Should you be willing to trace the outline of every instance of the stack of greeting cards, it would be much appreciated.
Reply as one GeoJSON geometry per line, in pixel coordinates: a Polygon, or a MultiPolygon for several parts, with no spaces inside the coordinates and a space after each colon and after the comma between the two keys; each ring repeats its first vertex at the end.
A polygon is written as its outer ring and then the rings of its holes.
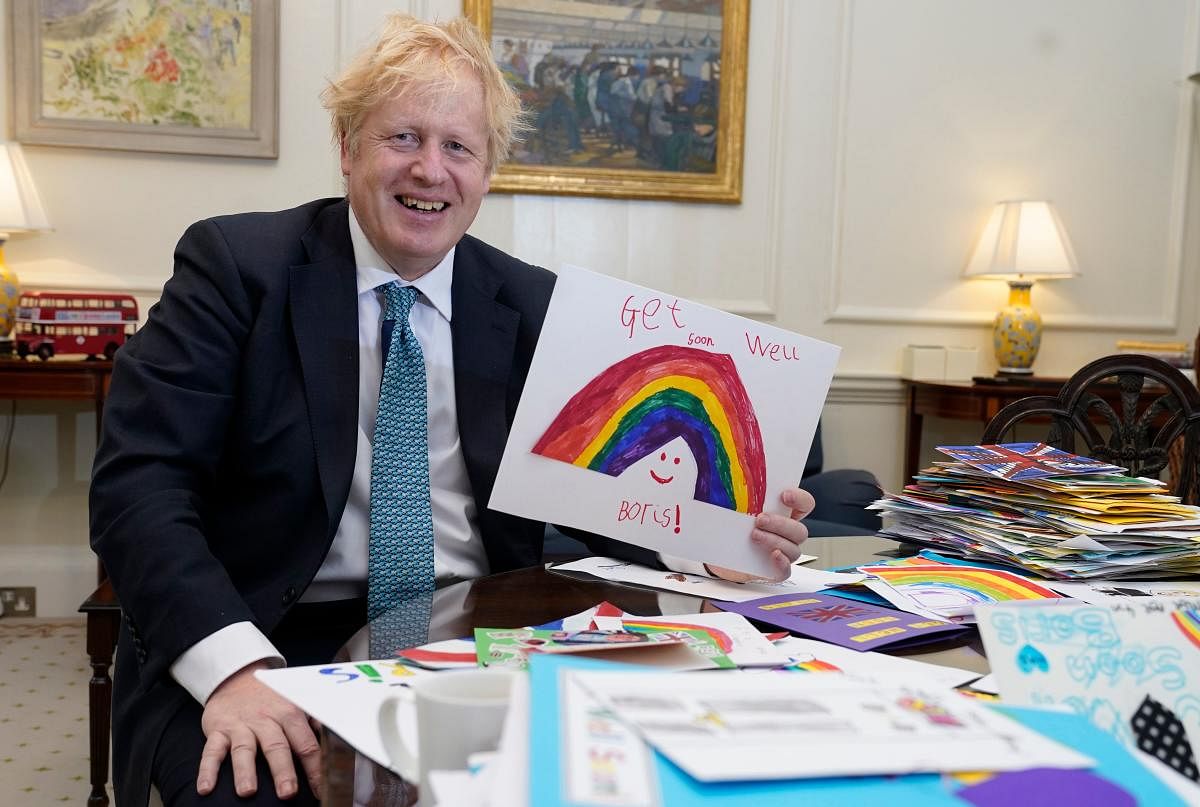
{"type": "Polygon", "coordinates": [[[973,560],[994,562],[1055,579],[1166,577],[1200,573],[1200,507],[1184,505],[1158,480],[1125,476],[1120,467],[1076,455],[1039,443],[938,447],[953,460],[922,470],[900,494],[888,494],[871,506],[885,514],[884,536],[926,545],[973,560]]]}

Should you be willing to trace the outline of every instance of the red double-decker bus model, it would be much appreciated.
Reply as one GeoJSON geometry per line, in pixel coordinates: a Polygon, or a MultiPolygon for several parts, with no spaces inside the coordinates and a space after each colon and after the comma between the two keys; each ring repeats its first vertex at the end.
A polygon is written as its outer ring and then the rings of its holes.
{"type": "Polygon", "coordinates": [[[43,291],[22,293],[19,299],[14,334],[18,356],[23,358],[33,353],[44,360],[60,354],[83,354],[90,357],[101,356],[111,360],[116,351],[137,326],[138,308],[135,298],[124,294],[43,291]]]}

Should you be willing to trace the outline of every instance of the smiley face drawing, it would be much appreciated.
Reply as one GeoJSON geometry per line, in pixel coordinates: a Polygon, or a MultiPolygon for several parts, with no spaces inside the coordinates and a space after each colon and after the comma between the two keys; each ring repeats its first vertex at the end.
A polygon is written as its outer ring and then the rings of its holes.
{"type": "Polygon", "coordinates": [[[679,465],[681,461],[681,457],[677,455],[669,460],[667,451],[662,451],[659,456],[659,462],[667,466],[663,474],[656,472],[656,468],[652,466],[649,470],[650,477],[657,483],[661,485],[667,485],[675,479],[674,468],[670,467],[679,465]]]}

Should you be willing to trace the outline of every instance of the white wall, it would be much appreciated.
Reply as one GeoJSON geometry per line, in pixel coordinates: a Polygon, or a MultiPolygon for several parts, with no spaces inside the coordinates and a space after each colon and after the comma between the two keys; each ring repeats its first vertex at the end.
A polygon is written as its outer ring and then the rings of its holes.
{"type": "MultiPolygon", "coordinates": [[[[903,420],[898,376],[902,345],[912,342],[977,346],[983,372],[991,372],[990,319],[1007,294],[1002,283],[959,278],[971,241],[995,201],[1008,198],[1052,198],[1072,238],[1084,276],[1033,290],[1047,327],[1037,370],[1063,376],[1091,358],[1111,352],[1117,338],[1192,339],[1200,322],[1196,206],[1194,89],[1183,79],[1197,70],[1199,0],[1060,0],[1054,4],[1032,0],[755,0],[751,7],[744,199],[738,206],[496,195],[486,201],[472,232],[527,260],[553,268],[568,261],[708,302],[842,345],[845,351],[824,418],[828,465],[870,467],[892,488],[899,484],[903,420]]],[[[308,0],[280,3],[280,158],[268,161],[25,147],[55,232],[11,240],[6,256],[28,287],[132,288],[148,303],[169,274],[173,244],[188,222],[216,213],[284,207],[341,190],[326,121],[316,97],[323,82],[391,9],[444,18],[457,12],[457,0],[308,0]]],[[[69,612],[87,592],[93,571],[86,547],[86,486],[94,434],[90,412],[74,405],[22,402],[16,424],[9,479],[0,493],[0,584],[39,584],[41,613],[69,612]]],[[[975,425],[928,422],[928,437],[977,434],[975,425]]],[[[7,64],[2,91],[10,96],[7,64]]]]}

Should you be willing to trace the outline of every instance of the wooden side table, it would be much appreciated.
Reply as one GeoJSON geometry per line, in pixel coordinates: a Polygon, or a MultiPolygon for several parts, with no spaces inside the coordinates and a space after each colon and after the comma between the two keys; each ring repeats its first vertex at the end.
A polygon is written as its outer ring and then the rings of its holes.
{"type": "Polygon", "coordinates": [[[943,382],[905,380],[907,411],[904,458],[904,481],[906,485],[920,469],[921,440],[924,416],[930,416],[979,422],[981,435],[984,427],[1000,409],[1018,399],[1035,395],[1056,395],[1067,379],[1035,377],[1018,381],[976,382],[943,382]]]}
{"type": "Polygon", "coordinates": [[[94,403],[98,438],[103,406],[109,388],[113,362],[106,360],[59,360],[20,359],[13,357],[0,357],[0,399],[89,400],[94,403]]]}

